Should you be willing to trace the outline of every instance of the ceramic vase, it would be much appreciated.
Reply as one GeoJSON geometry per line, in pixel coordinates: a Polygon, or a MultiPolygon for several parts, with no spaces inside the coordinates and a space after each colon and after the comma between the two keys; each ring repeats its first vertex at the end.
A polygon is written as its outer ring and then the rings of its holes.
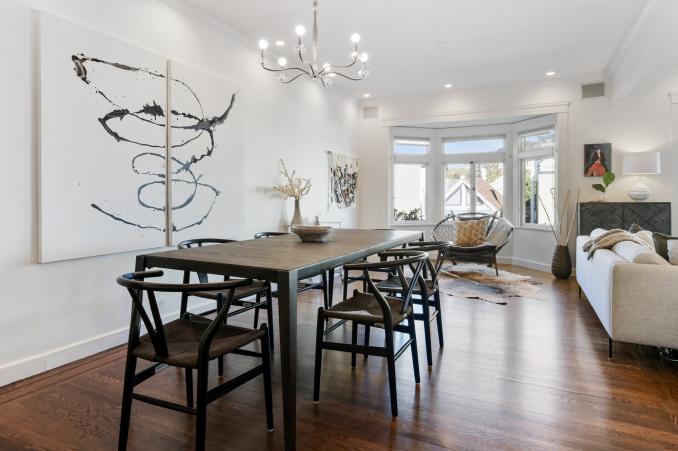
{"type": "Polygon", "coordinates": [[[294,214],[292,218],[291,225],[298,225],[303,224],[303,220],[300,209],[300,199],[295,198],[295,201],[294,206],[295,204],[294,214]]]}
{"type": "Polygon", "coordinates": [[[557,245],[554,251],[551,267],[552,274],[559,279],[567,279],[570,277],[572,270],[572,264],[568,246],[561,245],[557,245]]]}

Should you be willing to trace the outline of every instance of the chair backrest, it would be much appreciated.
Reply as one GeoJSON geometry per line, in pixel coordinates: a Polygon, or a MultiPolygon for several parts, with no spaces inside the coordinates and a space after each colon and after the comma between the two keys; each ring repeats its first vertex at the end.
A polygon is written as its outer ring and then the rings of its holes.
{"type": "Polygon", "coordinates": [[[488,223],[486,231],[486,235],[492,230],[498,217],[498,213],[491,214],[481,213],[469,213],[461,213],[457,214],[451,213],[434,227],[431,233],[432,238],[437,241],[448,241],[455,242],[456,238],[456,229],[455,222],[460,221],[477,220],[488,219],[488,223]]]}
{"type": "Polygon", "coordinates": [[[258,239],[272,237],[277,236],[290,235],[290,233],[288,232],[259,232],[254,234],[254,239],[258,239]]]}
{"type": "MultiPolygon", "coordinates": [[[[156,297],[156,292],[176,292],[184,294],[200,291],[219,291],[218,298],[223,304],[222,310],[218,312],[218,316],[225,317],[233,300],[234,292],[237,287],[251,283],[250,279],[242,279],[219,282],[194,284],[155,283],[145,281],[145,279],[163,276],[163,271],[155,270],[123,274],[117,278],[117,283],[127,289],[132,299],[134,305],[130,338],[131,344],[135,346],[138,342],[140,330],[139,325],[139,319],[143,321],[157,356],[168,357],[168,349],[164,326],[156,297]],[[147,295],[148,301],[148,308],[143,304],[144,291],[147,295]],[[224,300],[223,291],[229,290],[228,297],[224,300]]],[[[211,336],[207,337],[210,342],[213,336],[211,332],[211,336]]]]}
{"type": "Polygon", "coordinates": [[[496,222],[493,228],[488,232],[487,236],[487,240],[491,242],[497,246],[498,250],[500,250],[507,244],[511,237],[514,230],[514,226],[504,217],[500,217],[496,222]]]}
{"type": "MultiPolygon", "coordinates": [[[[177,246],[178,249],[188,249],[196,247],[202,247],[203,245],[224,244],[234,242],[237,240],[214,238],[199,238],[197,239],[191,239],[180,242],[177,246]]],[[[198,279],[200,283],[208,283],[209,281],[207,273],[197,272],[198,279]]],[[[186,270],[185,274],[187,277],[190,273],[186,270]]],[[[187,283],[190,281],[185,279],[184,281],[187,283]]],[[[224,279],[227,280],[228,276],[224,279]]]]}
{"type": "Polygon", "coordinates": [[[425,252],[430,256],[426,260],[426,266],[431,274],[431,279],[434,287],[437,282],[437,278],[440,270],[444,262],[446,250],[453,246],[453,242],[449,241],[417,241],[408,243],[408,247],[425,252]],[[436,252],[435,261],[431,257],[431,252],[436,252]]]}
{"type": "Polygon", "coordinates": [[[381,261],[377,262],[363,262],[348,264],[344,266],[345,269],[352,270],[361,270],[369,288],[369,292],[373,294],[381,306],[384,317],[386,327],[392,326],[392,319],[390,307],[385,297],[376,286],[370,275],[370,271],[379,270],[391,270],[395,269],[403,290],[403,297],[402,314],[410,307],[413,293],[416,285],[419,284],[421,289],[425,289],[425,285],[421,273],[426,261],[429,258],[427,253],[419,250],[400,249],[396,250],[391,250],[379,253],[381,261]],[[407,267],[411,267],[413,275],[408,281],[403,269],[407,267]]]}

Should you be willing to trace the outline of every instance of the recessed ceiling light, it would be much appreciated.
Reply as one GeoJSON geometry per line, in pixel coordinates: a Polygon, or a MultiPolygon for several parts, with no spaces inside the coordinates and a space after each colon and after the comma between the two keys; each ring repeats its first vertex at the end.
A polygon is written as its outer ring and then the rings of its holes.
{"type": "Polygon", "coordinates": [[[363,94],[364,99],[365,98],[369,98],[371,95],[368,93],[364,93],[366,94],[363,94]]]}
{"type": "Polygon", "coordinates": [[[544,74],[549,77],[557,75],[555,74],[557,73],[553,71],[549,71],[544,74]]]}
{"type": "Polygon", "coordinates": [[[453,84],[449,83],[447,84],[445,84],[444,87],[449,89],[450,88],[454,87],[453,86],[453,84]]]}
{"type": "Polygon", "coordinates": [[[275,40],[275,45],[281,47],[285,45],[285,42],[281,40],[277,40],[276,42],[275,40]]]}

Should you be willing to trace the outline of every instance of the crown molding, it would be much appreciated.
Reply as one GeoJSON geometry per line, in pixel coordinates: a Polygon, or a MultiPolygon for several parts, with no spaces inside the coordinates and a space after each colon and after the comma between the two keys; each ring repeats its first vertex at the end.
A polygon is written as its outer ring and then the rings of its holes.
{"type": "Polygon", "coordinates": [[[637,40],[639,35],[665,0],[649,0],[641,13],[637,18],[615,51],[605,70],[608,76],[612,76],[626,56],[636,40],[637,40]]]}
{"type": "Polygon", "coordinates": [[[444,122],[450,122],[474,120],[505,116],[514,116],[523,115],[527,116],[547,114],[568,113],[571,105],[571,101],[564,101],[560,102],[554,102],[534,104],[512,105],[501,107],[496,107],[468,110],[441,112],[428,115],[411,117],[387,117],[382,119],[382,125],[390,127],[399,126],[410,126],[421,124],[444,122]]]}

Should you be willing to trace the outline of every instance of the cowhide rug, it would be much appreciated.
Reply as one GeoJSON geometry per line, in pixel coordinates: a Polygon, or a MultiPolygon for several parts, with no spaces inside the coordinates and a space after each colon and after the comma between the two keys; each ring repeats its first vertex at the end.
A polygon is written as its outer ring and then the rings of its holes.
{"type": "Polygon", "coordinates": [[[439,285],[441,292],[451,296],[481,300],[501,305],[506,305],[509,298],[525,298],[547,300],[541,293],[540,284],[528,276],[513,273],[500,269],[499,276],[496,276],[494,268],[489,268],[485,265],[479,264],[465,264],[461,263],[456,265],[446,264],[439,274],[439,285]]]}

